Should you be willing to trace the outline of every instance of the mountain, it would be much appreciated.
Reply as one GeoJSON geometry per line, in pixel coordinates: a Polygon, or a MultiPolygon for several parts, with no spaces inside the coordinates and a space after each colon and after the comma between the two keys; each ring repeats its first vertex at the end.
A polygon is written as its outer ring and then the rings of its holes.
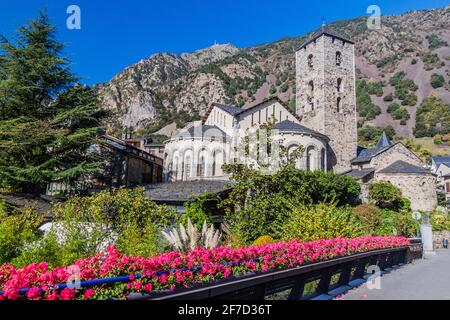
{"type": "MultiPolygon", "coordinates": [[[[217,45],[191,53],[178,55],[165,53],[156,54],[129,67],[115,76],[110,82],[96,85],[105,106],[119,112],[114,128],[130,127],[134,129],[144,129],[145,133],[153,132],[175,122],[180,126],[202,117],[211,102],[222,102],[244,107],[261,101],[272,95],[277,95],[292,106],[296,106],[293,94],[295,90],[295,50],[310,34],[302,36],[282,39],[278,41],[247,48],[237,48],[231,44],[217,45]]],[[[368,29],[365,17],[331,23],[329,27],[355,40],[358,96],[358,108],[361,125],[383,126],[392,125],[399,137],[413,137],[417,108],[423,100],[431,94],[439,97],[450,104],[450,6],[439,9],[412,11],[396,16],[382,16],[381,29],[375,30],[368,29]],[[431,83],[433,73],[444,79],[432,79],[442,82],[434,88],[431,83]],[[394,103],[398,104],[394,107],[387,107],[394,103]]]]}

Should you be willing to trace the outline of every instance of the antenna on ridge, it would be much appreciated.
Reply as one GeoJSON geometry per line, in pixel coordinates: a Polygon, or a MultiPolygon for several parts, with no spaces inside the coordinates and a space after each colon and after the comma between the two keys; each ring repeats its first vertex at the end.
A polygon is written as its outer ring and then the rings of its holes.
{"type": "Polygon", "coordinates": [[[326,26],[325,17],[322,17],[322,30],[324,30],[326,26]]]}

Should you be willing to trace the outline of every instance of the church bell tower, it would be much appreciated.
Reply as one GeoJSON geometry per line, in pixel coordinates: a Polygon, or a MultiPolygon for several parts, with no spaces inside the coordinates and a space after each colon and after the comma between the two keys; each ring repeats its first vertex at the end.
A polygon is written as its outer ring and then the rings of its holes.
{"type": "Polygon", "coordinates": [[[352,41],[332,30],[323,24],[320,30],[313,34],[300,48],[296,53],[296,79],[297,85],[296,100],[297,104],[296,111],[300,117],[303,125],[326,135],[330,138],[327,154],[328,170],[333,169],[335,173],[341,173],[351,169],[350,160],[356,157],[357,147],[357,120],[355,82],[355,66],[354,45],[352,41]]]}

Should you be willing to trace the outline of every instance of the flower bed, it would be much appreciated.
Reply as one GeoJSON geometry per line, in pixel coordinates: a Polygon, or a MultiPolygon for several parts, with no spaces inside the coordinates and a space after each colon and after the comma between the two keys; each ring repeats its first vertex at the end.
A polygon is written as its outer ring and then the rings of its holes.
{"type": "Polygon", "coordinates": [[[115,298],[124,299],[132,292],[152,292],[160,290],[172,290],[182,287],[187,287],[200,283],[205,283],[251,272],[273,270],[279,268],[290,268],[349,255],[381,249],[409,246],[408,239],[401,237],[361,237],[353,239],[333,239],[310,242],[293,241],[234,249],[230,247],[221,247],[210,250],[200,248],[187,253],[171,252],[147,258],[126,256],[119,253],[114,247],[110,247],[105,253],[79,260],[74,265],[63,267],[49,268],[46,262],[29,265],[21,269],[17,269],[7,264],[0,266],[0,300],[5,299],[63,300],[78,299],[82,300],[115,298]],[[65,284],[70,280],[81,281],[82,287],[78,289],[72,289],[65,284]],[[115,277],[107,283],[100,283],[94,280],[115,277]]]}

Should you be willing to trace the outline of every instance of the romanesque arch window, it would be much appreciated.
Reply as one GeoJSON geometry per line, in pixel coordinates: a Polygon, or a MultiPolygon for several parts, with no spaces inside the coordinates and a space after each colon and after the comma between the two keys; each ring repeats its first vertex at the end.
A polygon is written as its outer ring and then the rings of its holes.
{"type": "Polygon", "coordinates": [[[337,100],[336,106],[337,112],[341,112],[341,97],[338,97],[337,100]]]}
{"type": "Polygon", "coordinates": [[[173,167],[174,169],[174,180],[178,180],[178,157],[177,157],[175,158],[174,159],[173,167]]]}
{"type": "Polygon", "coordinates": [[[309,68],[313,68],[313,56],[314,55],[310,54],[307,59],[307,61],[309,68]]]}
{"type": "Polygon", "coordinates": [[[197,165],[197,176],[202,177],[206,176],[205,175],[205,159],[204,155],[201,155],[199,159],[199,163],[197,165]]]}
{"type": "Polygon", "coordinates": [[[323,147],[321,150],[321,158],[320,156],[321,164],[321,169],[322,171],[326,171],[325,164],[325,156],[326,158],[325,150],[323,147]]]}
{"type": "Polygon", "coordinates": [[[185,161],[185,170],[184,168],[185,176],[185,180],[189,180],[187,179],[191,177],[191,158],[190,156],[186,156],[185,161]]]}
{"type": "Polygon", "coordinates": [[[337,92],[340,93],[342,89],[342,78],[338,78],[337,81],[337,92]]]}
{"type": "Polygon", "coordinates": [[[337,51],[336,54],[336,65],[339,66],[341,65],[342,60],[342,56],[340,51],[337,51]]]}
{"type": "Polygon", "coordinates": [[[315,170],[316,168],[316,150],[314,146],[309,146],[306,151],[306,170],[311,171],[315,170]]]}

